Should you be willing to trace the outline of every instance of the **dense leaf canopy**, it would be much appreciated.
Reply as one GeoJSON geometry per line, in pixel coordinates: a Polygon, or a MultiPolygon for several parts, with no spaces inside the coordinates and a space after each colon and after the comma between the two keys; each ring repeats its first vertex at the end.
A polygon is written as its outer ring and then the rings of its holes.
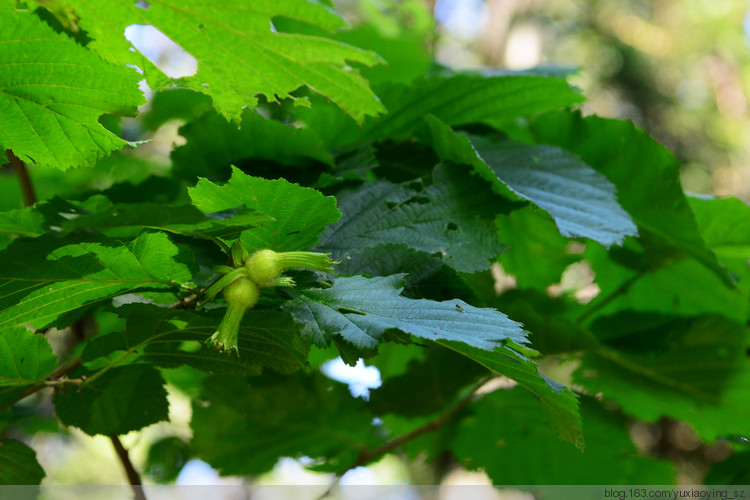
{"type": "Polygon", "coordinates": [[[190,429],[159,436],[148,454],[148,473],[154,481],[173,481],[187,457],[199,458],[226,475],[259,476],[289,456],[318,471],[342,473],[391,453],[407,461],[426,461],[437,483],[450,465],[483,470],[497,484],[671,484],[678,480],[679,446],[669,447],[670,428],[688,429],[701,450],[720,449],[727,461],[714,465],[707,481],[737,481],[750,466],[746,442],[750,433],[750,208],[740,200],[687,197],[680,186],[679,164],[670,152],[630,123],[580,114],[583,97],[559,72],[462,72],[439,66],[428,52],[429,17],[418,2],[393,3],[393,20],[366,8],[352,31],[326,0],[131,2],[65,0],[26,5],[0,0],[0,144],[20,177],[55,179],[34,204],[18,206],[15,176],[0,176],[0,484],[37,484],[45,477],[29,439],[54,412],[51,433],[75,427],[90,435],[120,436],[169,419],[176,407],[191,408],[190,429]],[[127,25],[152,25],[198,60],[195,76],[169,78],[122,36],[127,25]],[[354,397],[327,369],[335,359],[377,368],[383,383],[366,398],[354,397]],[[159,147],[139,142],[173,130],[171,156],[158,158],[159,147]],[[221,352],[205,342],[219,333],[237,342],[237,351],[221,352]],[[156,95],[140,113],[139,71],[156,95]],[[287,264],[253,263],[252,253],[269,249],[287,264]],[[663,436],[655,445],[637,439],[644,427],[663,436]],[[271,278],[256,278],[257,265],[271,278]]]}

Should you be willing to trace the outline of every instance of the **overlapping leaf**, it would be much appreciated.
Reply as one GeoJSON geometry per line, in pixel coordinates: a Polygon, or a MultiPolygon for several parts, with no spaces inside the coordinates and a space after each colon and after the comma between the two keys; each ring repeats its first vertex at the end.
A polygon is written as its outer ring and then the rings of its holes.
{"type": "Polygon", "coordinates": [[[81,231],[87,232],[99,231],[109,236],[124,237],[133,236],[143,229],[152,229],[165,231],[170,233],[202,238],[236,239],[242,231],[273,219],[252,209],[231,210],[207,216],[191,205],[173,206],[154,203],[113,203],[100,194],[81,202],[74,202],[56,198],[37,204],[32,208],[0,214],[0,232],[32,236],[37,236],[47,232],[62,236],[81,231]]]}
{"type": "Polygon", "coordinates": [[[490,268],[490,260],[498,256],[505,248],[496,234],[494,219],[498,213],[508,210],[510,205],[507,200],[494,194],[487,183],[459,167],[446,165],[436,168],[434,175],[434,184],[423,191],[413,190],[409,184],[396,185],[385,181],[368,183],[359,189],[339,196],[339,205],[344,215],[341,221],[330,227],[322,237],[318,248],[332,252],[335,259],[343,261],[365,248],[383,244],[405,244],[414,249],[440,255],[448,265],[459,271],[473,272],[490,268]]]}
{"type": "Polygon", "coordinates": [[[674,466],[669,462],[641,457],[626,431],[624,418],[606,411],[596,402],[586,398],[582,402],[582,408],[586,446],[583,452],[569,443],[558,440],[544,424],[545,415],[535,398],[526,392],[516,388],[511,390],[498,390],[486,396],[473,405],[475,415],[461,422],[455,434],[452,449],[461,464],[471,469],[480,468],[485,470],[494,484],[634,484],[670,484],[674,482],[674,466]],[[522,460],[516,451],[524,453],[522,460]]]}
{"type": "Polygon", "coordinates": [[[488,77],[482,75],[460,74],[425,79],[411,85],[391,85],[379,87],[377,91],[389,113],[366,127],[365,133],[372,138],[402,137],[420,130],[423,126],[424,115],[431,114],[449,125],[461,125],[473,123],[486,123],[492,125],[499,125],[516,118],[573,105],[583,101],[583,96],[576,92],[562,79],[531,76],[510,76],[488,77]]]}
{"type": "Polygon", "coordinates": [[[95,236],[85,236],[73,239],[61,240],[53,236],[43,236],[33,239],[17,239],[0,254],[0,327],[4,328],[32,322],[37,328],[69,324],[79,308],[123,292],[145,287],[175,289],[192,278],[187,252],[171,242],[166,233],[143,233],[127,245],[119,241],[95,236]]]}
{"type": "Polygon", "coordinates": [[[140,78],[132,68],[103,61],[64,34],[57,33],[29,11],[16,10],[12,2],[5,0],[0,5],[0,60],[5,62],[0,67],[0,113],[4,117],[0,130],[0,150],[10,149],[23,161],[65,170],[71,167],[92,164],[96,159],[128,144],[102,126],[97,119],[103,114],[133,115],[144,99],[136,84],[140,78]]]}
{"type": "Polygon", "coordinates": [[[339,335],[352,344],[360,348],[373,348],[377,346],[385,331],[389,329],[396,329],[414,336],[434,341],[450,341],[461,342],[480,349],[491,350],[508,339],[520,344],[527,343],[526,334],[520,325],[496,310],[476,308],[460,300],[438,302],[421,299],[408,299],[400,296],[404,283],[402,274],[386,277],[366,278],[359,276],[335,279],[332,288],[305,290],[284,306],[302,326],[302,334],[310,338],[319,346],[329,345],[334,334],[339,335]]]}
{"type": "Polygon", "coordinates": [[[67,0],[79,19],[79,25],[93,40],[88,46],[107,60],[140,65],[157,88],[165,85],[163,75],[154,75],[155,68],[134,56],[123,34],[126,27],[133,24],[152,25],[198,60],[197,75],[181,79],[182,85],[210,95],[217,109],[225,117],[238,121],[243,107],[257,105],[256,95],[263,94],[270,102],[290,97],[294,90],[305,85],[329,98],[357,120],[382,112],[384,108],[370,90],[367,83],[348,63],[353,62],[369,65],[378,63],[378,57],[373,53],[328,39],[314,36],[273,32],[273,17],[287,17],[330,31],[343,27],[346,23],[329,8],[318,2],[309,0],[257,0],[249,3],[224,0],[207,3],[196,0],[164,1],[150,3],[67,0]]]}
{"type": "Polygon", "coordinates": [[[581,418],[577,396],[566,387],[539,374],[534,362],[505,347],[500,347],[491,352],[477,349],[472,346],[452,342],[444,345],[466,356],[496,373],[504,375],[513,380],[533,393],[538,399],[541,404],[543,413],[546,417],[546,426],[550,429],[560,438],[570,442],[583,449],[585,436],[582,435],[581,424],[581,418]]]}
{"type": "Polygon", "coordinates": [[[680,185],[679,164],[669,151],[629,122],[592,117],[584,117],[574,112],[557,112],[540,116],[532,125],[531,129],[538,143],[555,145],[577,154],[584,162],[603,174],[616,186],[619,202],[630,215],[641,230],[646,230],[673,247],[692,256],[714,272],[727,284],[731,283],[725,269],[718,262],[713,252],[701,237],[695,220],[680,185]]]}
{"type": "MultiPolygon", "coordinates": [[[[35,485],[39,484],[46,474],[37,461],[35,451],[20,441],[11,439],[0,439],[0,486],[13,485],[35,485]]],[[[29,493],[28,489],[22,493],[29,493]]]]}
{"type": "Polygon", "coordinates": [[[280,377],[256,377],[249,379],[234,377],[212,377],[207,380],[200,398],[194,401],[191,426],[194,431],[192,445],[198,456],[226,475],[259,474],[270,470],[281,457],[295,457],[325,458],[326,470],[340,470],[354,462],[360,453],[379,444],[372,425],[372,415],[364,410],[364,401],[352,398],[344,385],[328,380],[318,373],[280,377]]]}
{"type": "MultiPolygon", "coordinates": [[[[747,328],[718,317],[708,316],[661,325],[646,330],[632,342],[647,338],[656,346],[626,350],[605,349],[586,355],[575,379],[592,392],[600,392],[606,397],[614,400],[629,414],[644,421],[655,421],[661,417],[666,416],[690,422],[702,438],[709,440],[729,434],[750,435],[750,407],[746,404],[750,397],[750,360],[747,355],[750,338],[747,328]]],[[[627,321],[635,327],[640,318],[632,314],[627,321]]],[[[627,346],[624,338],[616,345],[627,346]]]]}
{"type": "Polygon", "coordinates": [[[220,315],[203,315],[192,311],[171,309],[144,304],[123,305],[117,312],[127,319],[124,330],[98,337],[89,341],[82,355],[85,365],[91,368],[104,368],[120,364],[137,362],[157,365],[163,367],[175,367],[183,364],[208,372],[236,372],[248,374],[260,374],[265,366],[281,373],[291,373],[305,366],[308,345],[298,334],[298,329],[289,316],[272,310],[248,310],[239,331],[239,356],[227,356],[204,346],[204,342],[215,331],[220,320],[220,315]]]}
{"type": "Polygon", "coordinates": [[[220,186],[202,178],[195,187],[188,190],[194,205],[205,213],[212,213],[244,206],[273,218],[273,221],[243,232],[242,240],[249,249],[271,248],[277,251],[305,250],[313,246],[327,225],[337,221],[340,215],[334,198],[324,196],[314,189],[304,188],[281,179],[277,180],[270,180],[247,175],[234,167],[231,179],[225,185],[220,186]]]}
{"type": "Polygon", "coordinates": [[[12,327],[0,330],[0,406],[10,403],[28,388],[43,380],[53,372],[57,364],[57,358],[53,353],[50,345],[44,336],[36,335],[21,327],[12,327]]]}
{"type": "Polygon", "coordinates": [[[236,164],[245,159],[263,159],[286,165],[300,166],[315,161],[326,164],[332,164],[332,157],[316,134],[311,130],[291,127],[278,121],[266,119],[251,110],[245,110],[242,115],[242,120],[239,129],[233,124],[227,121],[215,112],[206,113],[198,119],[187,124],[180,129],[180,134],[187,140],[186,144],[175,149],[171,156],[174,166],[183,176],[190,177],[205,176],[225,171],[230,172],[230,165],[236,164]]]}
{"type": "Polygon", "coordinates": [[[168,419],[168,401],[163,379],[156,367],[145,365],[133,365],[127,366],[115,367],[88,381],[79,388],[72,387],[60,390],[54,395],[53,400],[58,418],[63,424],[77,427],[89,434],[115,435],[127,433],[157,422],[168,419]]]}

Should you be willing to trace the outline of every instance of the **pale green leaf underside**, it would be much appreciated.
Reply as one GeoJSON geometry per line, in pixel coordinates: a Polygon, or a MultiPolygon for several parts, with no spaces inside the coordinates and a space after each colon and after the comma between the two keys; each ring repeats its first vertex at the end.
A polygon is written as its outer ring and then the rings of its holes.
{"type": "Polygon", "coordinates": [[[237,168],[233,168],[232,178],[224,185],[220,186],[202,178],[195,187],[189,189],[189,193],[194,205],[205,213],[212,213],[244,206],[273,218],[274,220],[243,232],[242,239],[248,249],[258,249],[269,248],[279,251],[305,250],[313,246],[327,225],[337,221],[340,216],[334,197],[327,197],[314,189],[301,187],[283,179],[271,180],[246,175],[237,168]]]}
{"type": "MultiPolygon", "coordinates": [[[[344,21],[328,8],[313,0],[255,0],[248,2],[225,0],[206,2],[197,0],[151,1],[145,9],[132,2],[113,2],[105,0],[68,0],[80,19],[80,25],[93,40],[89,47],[110,61],[137,63],[123,36],[125,28],[132,24],[152,25],[198,60],[198,74],[179,80],[182,85],[212,96],[215,108],[227,118],[238,121],[243,107],[257,105],[256,95],[261,94],[271,101],[290,97],[291,92],[304,85],[327,97],[360,122],[368,115],[375,115],[385,110],[370,90],[367,81],[348,66],[349,61],[372,66],[380,61],[374,53],[321,37],[272,32],[272,20],[276,17],[287,17],[327,30],[334,30],[345,25],[344,21]]],[[[147,67],[147,75],[153,68],[147,67]]]]}
{"type": "Polygon", "coordinates": [[[638,236],[638,229],[629,215],[618,203],[615,186],[603,175],[584,163],[572,154],[554,146],[531,146],[513,142],[495,143],[479,137],[472,137],[472,142],[481,158],[497,176],[504,183],[519,196],[533,202],[552,216],[563,236],[578,238],[589,238],[606,246],[622,243],[625,236],[638,236]]]}
{"type": "Polygon", "coordinates": [[[403,286],[403,274],[384,277],[367,278],[360,276],[336,279],[332,287],[327,289],[311,289],[301,292],[298,297],[284,306],[302,326],[302,334],[308,336],[318,345],[328,345],[333,334],[339,335],[356,346],[362,348],[375,348],[386,329],[397,329],[415,336],[434,341],[450,341],[461,342],[480,349],[492,350],[507,339],[520,344],[528,342],[522,326],[496,310],[476,308],[460,300],[439,302],[422,299],[410,299],[400,296],[403,286]]]}
{"type": "Polygon", "coordinates": [[[127,291],[144,287],[175,288],[191,279],[191,273],[187,265],[181,261],[179,248],[171,242],[165,233],[143,233],[128,245],[116,240],[91,237],[67,244],[52,236],[16,240],[0,254],[0,328],[32,322],[38,329],[54,324],[59,317],[83,306],[127,291]]]}
{"type": "Polygon", "coordinates": [[[123,65],[115,65],[102,60],[63,34],[58,34],[37,17],[26,11],[16,11],[3,5],[0,10],[0,75],[0,150],[10,149],[25,162],[54,167],[64,170],[75,166],[92,164],[96,159],[128,144],[104,128],[97,120],[103,114],[133,115],[144,99],[136,84],[140,77],[134,70],[123,65]]]}
{"type": "Polygon", "coordinates": [[[44,336],[36,335],[20,326],[0,330],[0,387],[30,385],[42,380],[52,373],[57,364],[57,358],[53,353],[48,341],[44,336]]]}

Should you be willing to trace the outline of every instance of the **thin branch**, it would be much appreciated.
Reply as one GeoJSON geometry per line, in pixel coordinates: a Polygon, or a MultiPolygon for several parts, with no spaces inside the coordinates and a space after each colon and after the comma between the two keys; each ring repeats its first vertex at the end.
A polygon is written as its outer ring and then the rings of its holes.
{"type": "Polygon", "coordinates": [[[128,451],[124,448],[117,435],[109,436],[118,457],[122,464],[128,479],[129,483],[132,487],[135,496],[135,500],[146,500],[146,497],[142,487],[142,482],[139,473],[137,472],[129,458],[128,451]]]}
{"type": "Polygon", "coordinates": [[[37,198],[25,163],[19,158],[8,148],[5,153],[18,178],[20,184],[25,206],[31,206],[37,202],[37,198]]]}
{"type": "Polygon", "coordinates": [[[355,461],[337,474],[335,479],[329,487],[317,500],[321,500],[329,495],[333,490],[346,472],[371,462],[415,439],[425,434],[437,431],[450,421],[453,416],[467,406],[474,398],[477,390],[484,385],[490,379],[484,376],[478,383],[474,385],[469,393],[433,420],[406,433],[394,438],[373,450],[364,450],[355,461]]]}

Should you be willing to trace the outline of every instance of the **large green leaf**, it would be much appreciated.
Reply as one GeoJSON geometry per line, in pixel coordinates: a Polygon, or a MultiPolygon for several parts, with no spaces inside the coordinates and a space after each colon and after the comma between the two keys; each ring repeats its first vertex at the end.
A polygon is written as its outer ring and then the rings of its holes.
{"type": "MultiPolygon", "coordinates": [[[[35,451],[20,441],[9,439],[0,439],[0,485],[39,485],[46,474],[37,461],[35,451]]],[[[8,490],[7,494],[12,494],[8,490]]]]}
{"type": "Polygon", "coordinates": [[[152,83],[164,77],[153,75],[154,66],[146,65],[130,51],[130,45],[123,36],[126,27],[133,24],[152,25],[198,60],[197,75],[180,79],[181,85],[208,94],[221,114],[233,120],[239,120],[242,108],[257,105],[256,95],[263,94],[270,102],[290,97],[293,90],[305,85],[326,96],[359,121],[383,111],[383,107],[370,90],[367,83],[348,63],[353,62],[369,65],[379,63],[378,55],[322,37],[273,32],[273,18],[287,17],[330,31],[343,27],[347,24],[329,8],[315,0],[256,0],[250,3],[224,0],[207,3],[197,0],[163,1],[150,3],[67,0],[78,18],[78,25],[93,39],[87,46],[108,60],[142,66],[152,83]]]}
{"type": "Polygon", "coordinates": [[[378,444],[372,424],[372,415],[366,411],[362,400],[352,398],[345,385],[330,381],[318,373],[287,376],[242,378],[213,376],[205,381],[202,394],[194,402],[191,426],[193,430],[193,448],[198,456],[226,475],[258,474],[269,471],[281,457],[325,458],[325,469],[340,470],[353,463],[361,452],[378,444]]]}
{"type": "Polygon", "coordinates": [[[53,398],[57,416],[64,425],[74,426],[91,435],[101,434],[106,435],[125,434],[157,422],[168,419],[168,404],[163,379],[158,370],[152,366],[142,365],[132,365],[111,368],[95,378],[93,376],[80,388],[71,387],[58,390],[53,398]]]}
{"type": "Polygon", "coordinates": [[[674,466],[669,462],[641,457],[628,436],[625,418],[606,411],[596,402],[587,398],[582,401],[582,408],[586,448],[582,451],[575,448],[572,444],[558,440],[544,424],[545,414],[541,410],[537,401],[531,394],[517,388],[510,390],[497,390],[471,406],[476,414],[461,422],[456,432],[452,449],[461,464],[472,469],[483,468],[494,484],[532,485],[537,484],[555,485],[568,484],[672,484],[675,479],[674,466]]]}
{"type": "Polygon", "coordinates": [[[180,134],[187,140],[186,144],[175,149],[171,156],[175,168],[179,170],[180,175],[190,178],[201,176],[212,177],[230,172],[230,166],[246,159],[263,159],[286,165],[299,166],[315,161],[331,165],[333,160],[321,140],[312,130],[292,127],[277,121],[264,118],[252,110],[244,110],[240,128],[226,120],[215,112],[206,113],[198,119],[187,124],[180,128],[180,134]]]}
{"type": "Polygon", "coordinates": [[[53,236],[43,236],[33,239],[18,239],[0,253],[0,328],[32,322],[37,328],[53,325],[66,325],[74,320],[77,309],[120,293],[145,287],[167,289],[175,289],[192,278],[187,252],[173,243],[165,233],[149,232],[140,235],[127,245],[119,241],[95,236],[85,236],[63,240],[53,236]]]}
{"type": "Polygon", "coordinates": [[[22,327],[0,328],[0,406],[10,403],[22,394],[28,388],[43,380],[53,372],[57,364],[57,357],[53,354],[51,346],[44,336],[34,334],[22,327]]]}
{"type": "Polygon", "coordinates": [[[244,206],[271,217],[273,221],[243,232],[242,239],[249,249],[271,248],[277,251],[290,251],[307,249],[314,245],[327,225],[337,221],[340,215],[334,198],[324,196],[314,189],[301,187],[283,180],[270,180],[246,175],[234,167],[231,179],[225,185],[220,186],[202,178],[195,187],[189,189],[190,196],[195,206],[207,214],[244,206]]]}
{"type": "Polygon", "coordinates": [[[511,340],[519,344],[528,342],[526,334],[520,325],[496,310],[476,308],[460,300],[438,302],[421,299],[410,299],[399,296],[404,286],[403,274],[394,276],[369,278],[358,276],[335,279],[332,288],[310,289],[299,292],[298,297],[283,306],[302,326],[302,334],[307,336],[320,346],[329,345],[335,333],[359,348],[376,348],[386,329],[397,329],[420,338],[436,341],[444,340],[464,343],[482,349],[492,350],[506,340],[511,340]]]}
{"type": "Polygon", "coordinates": [[[428,78],[409,85],[389,85],[380,87],[376,90],[389,112],[379,119],[373,120],[364,131],[371,138],[402,137],[424,127],[423,118],[430,113],[449,125],[461,125],[473,123],[484,123],[496,125],[518,118],[573,105],[583,101],[583,96],[576,92],[562,79],[532,76],[508,76],[488,77],[478,74],[459,74],[428,78]]]}
{"type": "Polygon", "coordinates": [[[605,348],[586,354],[576,376],[576,381],[592,392],[614,400],[629,414],[639,419],[652,422],[666,416],[689,421],[703,439],[710,440],[730,434],[749,435],[750,430],[750,362],[747,353],[750,342],[750,333],[746,327],[717,317],[701,317],[690,320],[680,319],[648,328],[638,327],[645,320],[652,323],[652,318],[633,315],[617,318],[616,324],[631,325],[634,334],[640,334],[629,339],[621,333],[615,345],[621,349],[605,348]]]}
{"type": "Polygon", "coordinates": [[[174,367],[184,364],[208,372],[236,372],[248,374],[260,374],[265,366],[281,373],[291,373],[303,367],[306,363],[307,344],[298,334],[298,328],[288,315],[272,310],[251,310],[246,312],[239,333],[239,346],[240,356],[229,356],[204,346],[204,342],[214,333],[221,319],[221,314],[200,314],[191,311],[171,309],[145,304],[131,304],[118,308],[118,313],[127,319],[124,330],[111,333],[91,339],[87,344],[82,355],[85,365],[92,368],[102,368],[124,363],[140,362],[165,367],[174,367]]]}
{"type": "Polygon", "coordinates": [[[0,68],[0,114],[4,118],[0,131],[0,150],[11,149],[22,161],[58,168],[64,170],[76,166],[93,164],[96,159],[128,144],[103,127],[98,120],[103,113],[133,115],[144,99],[136,84],[140,78],[133,69],[105,62],[63,34],[57,33],[28,10],[16,10],[12,2],[5,0],[0,5],[0,60],[5,62],[0,68]]]}
{"type": "Polygon", "coordinates": [[[505,248],[496,234],[494,219],[497,214],[508,210],[509,204],[505,199],[493,193],[489,184],[465,171],[462,167],[444,165],[435,169],[433,185],[423,190],[415,190],[410,183],[397,185],[386,181],[368,183],[360,188],[339,196],[339,204],[344,216],[340,222],[330,227],[322,237],[318,248],[332,252],[336,260],[344,261],[366,248],[382,244],[405,244],[412,248],[442,257],[448,265],[459,271],[473,272],[490,268],[490,260],[497,257],[505,248]]]}
{"type": "Polygon", "coordinates": [[[713,252],[700,235],[696,222],[681,188],[679,174],[680,165],[670,152],[630,122],[607,119],[593,116],[584,118],[578,112],[559,112],[541,115],[532,124],[531,129],[538,143],[557,145],[577,154],[587,164],[606,176],[616,187],[620,204],[628,212],[640,229],[650,232],[667,244],[695,258],[717,274],[725,283],[731,284],[726,271],[718,262],[713,252]]]}

